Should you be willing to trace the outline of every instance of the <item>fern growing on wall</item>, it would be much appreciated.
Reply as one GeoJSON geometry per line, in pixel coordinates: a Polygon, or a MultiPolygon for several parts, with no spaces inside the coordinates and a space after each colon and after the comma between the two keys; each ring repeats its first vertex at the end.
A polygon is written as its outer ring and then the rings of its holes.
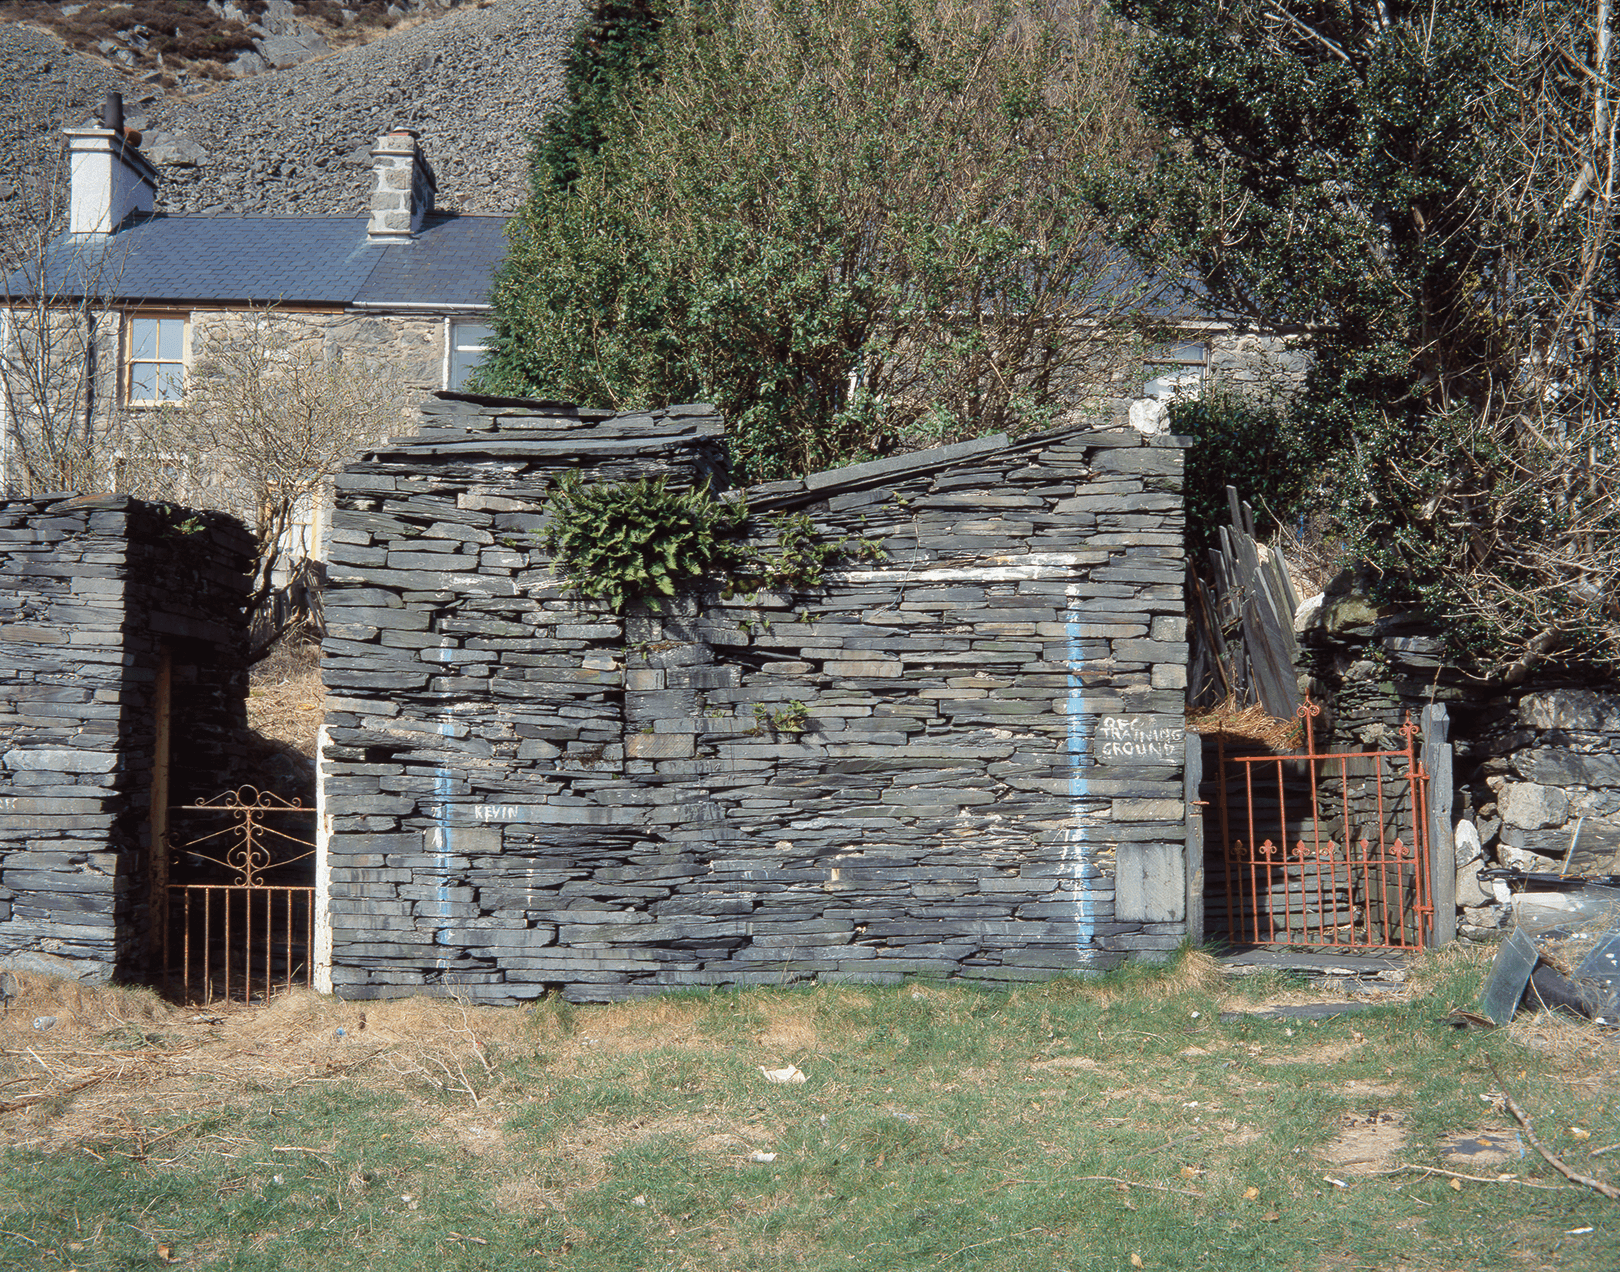
{"type": "Polygon", "coordinates": [[[841,559],[879,560],[885,555],[878,542],[850,536],[821,540],[809,515],[780,513],[768,520],[775,542],[769,549],[740,541],[748,515],[746,501],[717,499],[706,486],[684,491],[670,490],[664,477],[633,482],[584,484],[577,475],[568,475],[553,490],[547,506],[551,521],[541,540],[577,590],[621,612],[631,601],[644,600],[656,611],[662,600],[705,578],[717,580],[726,596],[768,588],[789,590],[822,585],[826,570],[841,559]]]}
{"type": "Polygon", "coordinates": [[[620,612],[631,600],[644,599],[655,609],[660,608],[659,597],[673,597],[679,589],[729,562],[733,552],[723,537],[737,531],[746,516],[746,506],[716,500],[706,486],[684,491],[669,490],[666,477],[615,484],[586,484],[570,474],[554,489],[549,505],[551,521],[542,541],[580,591],[620,612]]]}

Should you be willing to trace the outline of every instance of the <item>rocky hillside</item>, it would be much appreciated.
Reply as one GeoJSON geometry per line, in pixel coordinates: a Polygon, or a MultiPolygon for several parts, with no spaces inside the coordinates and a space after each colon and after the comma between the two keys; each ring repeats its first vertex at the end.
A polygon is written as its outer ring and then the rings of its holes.
{"type": "Polygon", "coordinates": [[[89,119],[108,88],[124,92],[128,123],[144,133],[143,149],[163,171],[158,210],[190,213],[361,214],[369,208],[370,148],[385,127],[401,123],[418,129],[439,181],[438,207],[468,212],[511,213],[524,196],[528,137],[560,98],[562,59],[582,10],[579,0],[490,0],[451,8],[435,20],[399,25],[377,39],[184,96],[106,60],[77,53],[46,31],[16,23],[0,27],[0,238],[6,239],[8,263],[15,263],[39,192],[59,185],[60,127],[89,119]]]}
{"type": "MultiPolygon", "coordinates": [[[[460,6],[464,0],[241,0],[129,0],[123,3],[62,3],[49,0],[0,0],[0,22],[28,24],[53,34],[74,51],[116,63],[165,88],[185,90],[197,81],[234,79],[292,65],[339,49],[369,42],[397,26],[432,19],[460,6]]],[[[465,0],[485,7],[495,0],[465,0]]]]}

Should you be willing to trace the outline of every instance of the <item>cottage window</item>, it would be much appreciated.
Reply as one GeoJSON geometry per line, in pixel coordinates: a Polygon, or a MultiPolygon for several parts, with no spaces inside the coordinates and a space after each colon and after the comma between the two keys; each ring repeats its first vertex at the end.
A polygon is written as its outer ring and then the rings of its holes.
{"type": "Polygon", "coordinates": [[[126,401],[133,405],[152,405],[179,400],[183,397],[187,319],[182,315],[131,315],[128,326],[126,401]]]}
{"type": "Polygon", "coordinates": [[[1197,399],[1206,376],[1208,361],[1207,345],[1199,343],[1174,343],[1150,350],[1145,358],[1145,381],[1142,396],[1156,400],[1197,399]]]}
{"type": "Polygon", "coordinates": [[[448,390],[458,391],[463,388],[472,370],[480,364],[493,339],[493,328],[490,324],[481,322],[451,321],[445,385],[448,390]]]}

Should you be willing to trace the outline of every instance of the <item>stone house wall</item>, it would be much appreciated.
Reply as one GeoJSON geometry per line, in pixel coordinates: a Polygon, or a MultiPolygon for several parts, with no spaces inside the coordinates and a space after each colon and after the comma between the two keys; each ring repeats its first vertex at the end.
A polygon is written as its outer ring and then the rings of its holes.
{"type": "Polygon", "coordinates": [[[339,480],[327,601],[327,729],[321,793],[332,989],[357,999],[446,987],[487,999],[529,998],[556,987],[575,999],[608,999],[686,986],[829,978],[887,981],[920,974],[1005,983],[1162,955],[1189,933],[1183,692],[1185,671],[1179,445],[1124,429],[977,441],[748,490],[751,534],[769,543],[774,513],[806,513],[820,535],[881,542],[884,560],[849,563],[818,588],[772,594],[706,593],[624,616],[581,602],[536,543],[546,492],[560,474],[582,468],[593,481],[666,473],[677,485],[724,475],[719,421],[697,407],[631,417],[449,395],[425,412],[421,434],[350,467],[339,480]]]}
{"type": "MultiPolygon", "coordinates": [[[[98,447],[104,452],[96,479],[107,485],[120,484],[123,429],[150,409],[126,405],[128,322],[137,311],[92,308],[52,310],[44,306],[19,307],[10,314],[11,340],[33,334],[40,324],[48,324],[51,340],[64,363],[55,397],[62,410],[91,415],[98,447]],[[92,374],[83,379],[76,362],[89,349],[92,374]]],[[[402,434],[414,428],[416,401],[442,387],[449,325],[444,315],[381,311],[370,313],[303,310],[276,310],[273,320],[297,339],[317,345],[324,359],[356,358],[375,382],[378,395],[398,408],[402,434]]],[[[263,311],[183,307],[149,312],[188,318],[187,374],[217,341],[247,339],[263,311]]],[[[27,430],[31,395],[20,391],[8,395],[10,408],[0,404],[0,426],[27,430]]],[[[203,503],[207,489],[203,475],[192,472],[161,496],[203,503]]],[[[13,461],[0,474],[0,491],[28,494],[21,470],[13,461]]],[[[228,499],[218,506],[235,507],[228,499]]]]}
{"type": "MultiPolygon", "coordinates": [[[[319,343],[324,359],[356,358],[376,375],[379,392],[398,403],[404,432],[415,423],[415,404],[425,395],[442,388],[445,324],[443,316],[395,313],[358,313],[354,311],[276,310],[271,318],[297,338],[319,343]]],[[[264,312],[214,308],[190,310],[190,358],[194,361],[202,357],[213,340],[249,338],[253,325],[264,312]]]]}
{"type": "Polygon", "coordinates": [[[1071,394],[1076,405],[1064,417],[1074,423],[1126,414],[1133,426],[1146,433],[1168,430],[1168,403],[1177,396],[1199,396],[1211,392],[1233,392],[1272,401],[1285,401],[1302,390],[1310,364],[1308,337],[1276,334],[1222,323],[1189,320],[1177,322],[1169,328],[1169,346],[1203,345],[1204,360],[1171,385],[1157,378],[1145,380],[1143,371],[1163,373],[1170,368],[1153,361],[1153,349],[1141,347],[1139,359],[1118,365],[1103,384],[1076,387],[1071,394]]]}
{"type": "Polygon", "coordinates": [[[94,980],[138,975],[148,966],[149,835],[159,673],[167,656],[171,713],[170,803],[218,793],[239,775],[246,694],[244,603],[253,548],[250,535],[229,517],[108,496],[0,500],[0,960],[94,980]]]}
{"type": "MultiPolygon", "coordinates": [[[[375,386],[375,398],[398,411],[397,432],[408,433],[415,425],[415,402],[441,387],[448,325],[442,316],[303,311],[277,314],[273,320],[289,330],[307,357],[318,353],[327,362],[343,361],[360,367],[375,386]]],[[[240,310],[194,310],[189,317],[190,355],[194,365],[212,345],[222,341],[254,339],[252,326],[260,317],[240,310]]],[[[292,542],[282,545],[290,564],[306,558],[322,560],[330,513],[330,491],[297,510],[292,542]]],[[[250,524],[258,512],[244,492],[225,490],[209,483],[208,473],[215,470],[205,461],[196,466],[201,471],[175,492],[175,496],[201,505],[228,510],[250,524]]]]}
{"type": "Polygon", "coordinates": [[[1210,347],[1208,383],[1265,396],[1289,397],[1302,389],[1310,364],[1307,337],[1282,336],[1249,329],[1221,327],[1209,331],[1206,338],[1210,347]]]}

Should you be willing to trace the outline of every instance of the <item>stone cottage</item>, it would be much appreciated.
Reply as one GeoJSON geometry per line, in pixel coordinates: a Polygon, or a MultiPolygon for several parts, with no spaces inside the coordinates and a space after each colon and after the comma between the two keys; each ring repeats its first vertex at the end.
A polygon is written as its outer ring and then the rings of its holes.
{"type": "MultiPolygon", "coordinates": [[[[377,138],[372,157],[376,180],[369,213],[349,217],[302,216],[166,215],[159,209],[157,169],[140,150],[140,135],[124,126],[121,101],[110,93],[100,122],[66,133],[71,182],[66,229],[5,280],[0,297],[0,379],[0,489],[22,494],[41,481],[54,489],[68,483],[48,475],[31,478],[23,454],[38,437],[42,417],[75,420],[74,436],[98,452],[98,472],[80,488],[118,486],[118,420],[182,398],[193,362],[216,336],[240,328],[243,319],[270,311],[320,345],[326,359],[359,359],[376,377],[379,392],[404,403],[431,391],[461,385],[487,339],[490,281],[506,250],[505,218],[437,212],[434,173],[413,129],[395,128],[377,138]]],[[[319,553],[321,510],[310,508],[296,549],[319,553]]]]}

